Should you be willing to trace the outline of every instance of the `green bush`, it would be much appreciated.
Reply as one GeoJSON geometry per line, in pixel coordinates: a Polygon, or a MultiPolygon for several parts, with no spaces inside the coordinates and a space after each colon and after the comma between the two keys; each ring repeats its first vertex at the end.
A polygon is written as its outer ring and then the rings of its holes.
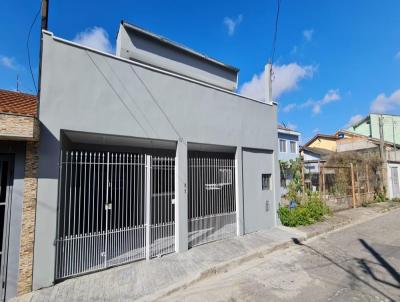
{"type": "Polygon", "coordinates": [[[384,202],[386,201],[386,197],[385,195],[387,194],[380,192],[378,192],[374,194],[374,201],[378,203],[380,202],[384,202]]]}
{"type": "Polygon", "coordinates": [[[309,225],[322,220],[325,215],[331,214],[330,210],[320,199],[318,194],[311,194],[298,207],[291,209],[287,207],[279,207],[278,214],[282,224],[286,226],[293,227],[303,225],[309,225]]]}

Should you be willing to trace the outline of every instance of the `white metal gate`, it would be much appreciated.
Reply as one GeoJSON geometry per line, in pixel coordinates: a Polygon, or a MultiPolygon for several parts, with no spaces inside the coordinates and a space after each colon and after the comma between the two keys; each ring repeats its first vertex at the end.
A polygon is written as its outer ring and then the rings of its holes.
{"type": "Polygon", "coordinates": [[[208,242],[232,237],[236,236],[236,215],[235,192],[235,161],[231,159],[205,158],[189,158],[188,167],[189,172],[188,175],[189,188],[188,197],[188,218],[189,240],[189,246],[199,245],[208,242]]]}
{"type": "Polygon", "coordinates": [[[10,228],[11,204],[12,200],[13,180],[13,161],[11,156],[5,155],[0,155],[0,302],[5,300],[7,277],[8,249],[9,234],[10,228]]]}
{"type": "Polygon", "coordinates": [[[140,154],[100,152],[66,151],[62,153],[60,171],[58,217],[56,245],[56,279],[59,279],[141,259],[153,257],[174,251],[174,211],[173,207],[174,191],[174,158],[152,156],[140,154]]]}

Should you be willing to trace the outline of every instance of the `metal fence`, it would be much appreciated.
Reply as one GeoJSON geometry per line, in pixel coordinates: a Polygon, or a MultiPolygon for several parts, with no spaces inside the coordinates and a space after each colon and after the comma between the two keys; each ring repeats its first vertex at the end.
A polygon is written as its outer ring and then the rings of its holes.
{"type": "Polygon", "coordinates": [[[141,259],[153,257],[174,251],[174,212],[172,202],[174,195],[174,171],[175,163],[173,158],[148,156],[141,154],[99,152],[65,151],[61,157],[59,191],[58,218],[56,246],[56,279],[63,278],[141,259]]]}
{"type": "Polygon", "coordinates": [[[216,240],[228,238],[236,236],[236,216],[235,193],[235,161],[231,159],[203,158],[189,158],[188,167],[188,218],[189,240],[189,246],[197,245],[216,240]]]}

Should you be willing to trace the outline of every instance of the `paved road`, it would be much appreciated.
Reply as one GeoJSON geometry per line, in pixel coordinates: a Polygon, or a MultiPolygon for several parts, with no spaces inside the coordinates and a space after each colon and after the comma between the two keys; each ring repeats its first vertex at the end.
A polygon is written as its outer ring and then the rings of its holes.
{"type": "Polygon", "coordinates": [[[257,259],[241,266],[232,271],[205,280],[164,298],[163,301],[272,301],[400,301],[400,211],[396,210],[373,220],[316,238],[282,251],[278,251],[263,258],[257,259]]]}

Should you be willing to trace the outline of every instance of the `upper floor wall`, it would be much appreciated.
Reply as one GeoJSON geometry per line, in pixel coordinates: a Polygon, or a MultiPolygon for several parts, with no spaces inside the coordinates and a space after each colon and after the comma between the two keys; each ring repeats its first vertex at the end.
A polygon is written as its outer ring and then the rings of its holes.
{"type": "Polygon", "coordinates": [[[291,133],[278,130],[278,140],[279,156],[279,160],[282,160],[287,161],[299,157],[299,143],[300,137],[299,133],[292,131],[291,133]]]}
{"type": "Polygon", "coordinates": [[[232,91],[236,91],[237,85],[238,69],[210,58],[204,55],[140,28],[125,22],[121,22],[117,38],[116,51],[117,56],[131,60],[142,62],[150,65],[170,71],[232,91]]]}
{"type": "Polygon", "coordinates": [[[383,130],[384,140],[388,142],[400,144],[400,116],[396,115],[389,115],[371,114],[360,122],[350,127],[348,130],[353,132],[371,137],[376,139],[380,139],[379,119],[381,115],[383,119],[383,130]]]}
{"type": "Polygon", "coordinates": [[[277,150],[277,117],[276,106],[260,102],[214,86],[140,63],[90,49],[55,37],[51,33],[43,32],[43,51],[39,118],[43,127],[58,140],[62,129],[67,130],[173,141],[184,140],[189,142],[230,146],[241,146],[251,148],[277,150]]]}

